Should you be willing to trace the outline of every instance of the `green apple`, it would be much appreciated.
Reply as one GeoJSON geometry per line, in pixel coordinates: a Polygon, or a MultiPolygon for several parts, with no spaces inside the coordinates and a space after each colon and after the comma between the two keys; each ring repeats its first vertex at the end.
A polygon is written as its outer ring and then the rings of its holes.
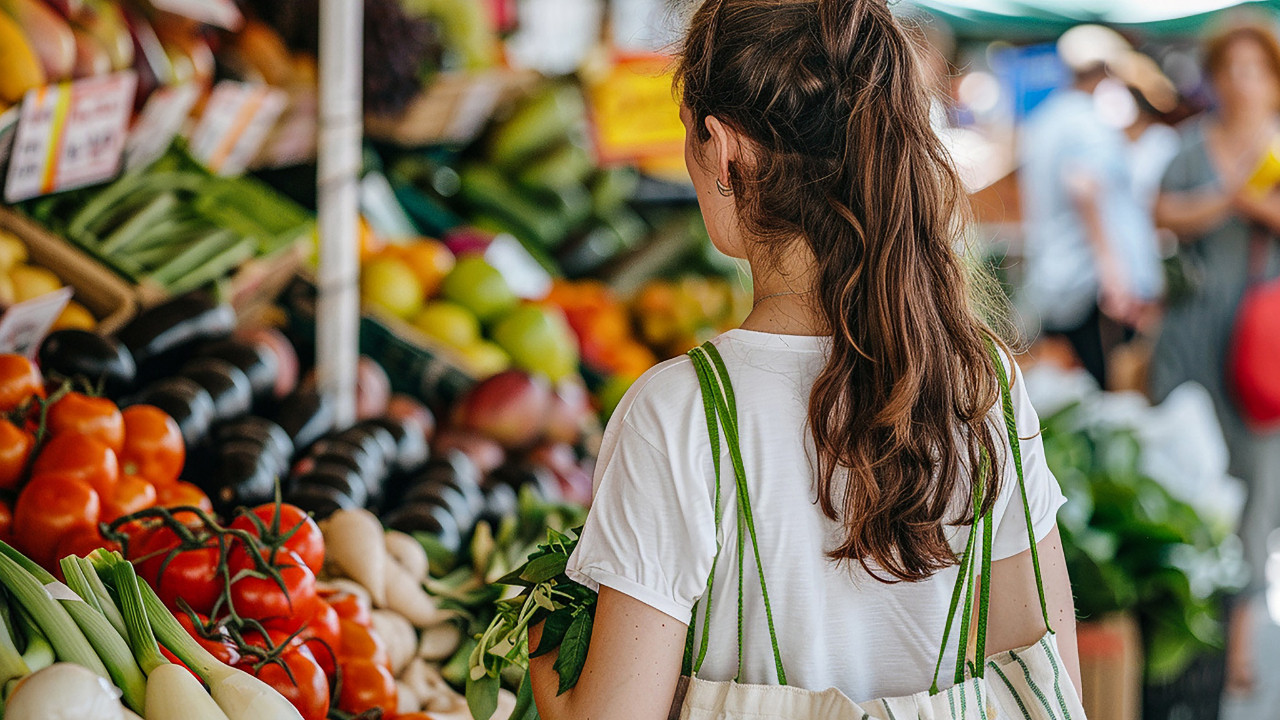
{"type": "Polygon", "coordinates": [[[387,257],[380,257],[367,262],[363,268],[361,281],[362,297],[368,302],[390,313],[402,318],[409,318],[416,314],[423,304],[423,286],[417,276],[407,264],[397,258],[387,257]]]}
{"type": "Polygon", "coordinates": [[[482,323],[487,323],[503,315],[512,309],[519,301],[499,271],[491,266],[478,254],[464,256],[458,259],[454,268],[444,280],[442,286],[442,294],[444,298],[470,310],[482,323]]]}
{"type": "Polygon", "coordinates": [[[561,311],[557,308],[532,304],[527,304],[516,308],[500,320],[492,330],[493,340],[507,352],[518,367],[545,375],[554,383],[577,373],[579,356],[577,339],[561,311]]]}
{"type": "Polygon", "coordinates": [[[501,347],[491,342],[480,340],[460,349],[460,354],[479,378],[486,378],[507,370],[511,364],[511,358],[501,347]]]}
{"type": "Polygon", "coordinates": [[[480,340],[480,326],[477,318],[471,311],[455,303],[444,301],[433,301],[426,304],[413,320],[413,324],[426,335],[444,344],[457,349],[462,349],[470,346],[480,340]]]}

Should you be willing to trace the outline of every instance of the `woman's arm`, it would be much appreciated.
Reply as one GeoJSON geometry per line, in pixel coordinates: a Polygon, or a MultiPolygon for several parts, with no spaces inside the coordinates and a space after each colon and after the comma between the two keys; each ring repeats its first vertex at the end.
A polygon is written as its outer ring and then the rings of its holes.
{"type": "MultiPolygon", "coordinates": [[[[681,669],[687,625],[620,592],[601,585],[586,664],[576,686],[562,695],[557,695],[559,678],[553,667],[557,652],[530,661],[530,670],[536,707],[543,720],[667,720],[681,669]]],[[[530,628],[530,647],[535,649],[540,640],[542,627],[530,628]]]]}
{"type": "Polygon", "coordinates": [[[1262,225],[1274,233],[1280,233],[1280,195],[1274,191],[1261,197],[1242,194],[1234,201],[1234,208],[1241,214],[1249,219],[1262,225]]]}
{"type": "MultiPolygon", "coordinates": [[[[991,623],[989,627],[987,643],[988,654],[1033,645],[1045,632],[1039,602],[1030,549],[1020,554],[992,563],[991,623]]],[[[1037,545],[1050,621],[1068,673],[1078,691],[1082,687],[1076,636],[1074,603],[1057,526],[1037,545]]]]}
{"type": "Polygon", "coordinates": [[[1189,192],[1162,192],[1158,197],[1155,209],[1156,224],[1173,232],[1184,242],[1198,237],[1220,225],[1233,210],[1233,196],[1227,193],[1189,192]]]}

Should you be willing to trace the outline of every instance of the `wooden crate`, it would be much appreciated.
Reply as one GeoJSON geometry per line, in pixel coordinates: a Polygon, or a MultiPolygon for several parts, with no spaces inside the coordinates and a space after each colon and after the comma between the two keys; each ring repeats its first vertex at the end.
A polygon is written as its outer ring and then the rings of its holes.
{"type": "Polygon", "coordinates": [[[1141,716],[1141,703],[1144,665],[1140,630],[1135,619],[1127,613],[1108,615],[1096,620],[1078,623],[1077,639],[1080,656],[1083,706],[1089,720],[1138,720],[1141,716]]]}

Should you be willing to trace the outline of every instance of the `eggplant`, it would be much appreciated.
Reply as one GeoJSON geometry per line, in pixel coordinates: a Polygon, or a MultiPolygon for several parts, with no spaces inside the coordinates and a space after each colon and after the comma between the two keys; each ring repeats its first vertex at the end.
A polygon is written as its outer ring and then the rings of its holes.
{"type": "Polygon", "coordinates": [[[517,516],[519,503],[515,488],[503,483],[495,483],[484,490],[485,506],[480,516],[480,520],[488,522],[491,527],[499,527],[504,518],[517,516]]]}
{"type": "Polygon", "coordinates": [[[148,386],[128,404],[146,404],[158,407],[174,418],[182,433],[184,441],[189,447],[199,444],[207,435],[215,415],[214,403],[208,391],[192,379],[183,377],[171,377],[156,382],[148,386]]]}
{"type": "Polygon", "coordinates": [[[336,439],[360,446],[366,449],[378,465],[378,475],[381,480],[389,473],[394,461],[395,443],[389,432],[382,428],[357,425],[337,433],[332,437],[336,439]]]}
{"type": "Polygon", "coordinates": [[[389,429],[377,423],[369,421],[363,421],[347,432],[354,434],[359,433],[369,435],[378,445],[381,456],[386,464],[388,473],[393,472],[398,457],[399,447],[396,437],[389,429]]]}
{"type": "Polygon", "coordinates": [[[235,419],[250,412],[253,400],[252,390],[246,374],[229,361],[220,358],[204,357],[192,361],[183,366],[180,375],[194,380],[208,391],[214,403],[215,419],[223,421],[235,419]]]}
{"type": "Polygon", "coordinates": [[[254,399],[261,400],[270,397],[274,392],[276,379],[280,369],[278,357],[263,344],[232,338],[215,342],[200,349],[199,356],[207,358],[218,358],[229,362],[241,370],[247,377],[254,399]]]}
{"type": "Polygon", "coordinates": [[[381,471],[383,466],[367,447],[331,436],[320,439],[309,448],[304,459],[316,462],[323,461],[345,465],[358,474],[367,486],[378,484],[376,480],[369,479],[381,471]]]}
{"type": "Polygon", "coordinates": [[[346,465],[330,461],[318,461],[310,470],[303,474],[295,476],[291,479],[291,484],[294,489],[310,484],[326,485],[337,489],[347,495],[357,507],[364,507],[368,500],[368,492],[364,481],[356,471],[346,465]]]}
{"type": "Polygon", "coordinates": [[[304,449],[309,447],[331,429],[334,421],[334,414],[332,404],[314,389],[300,388],[281,401],[273,419],[292,438],[295,449],[304,449]]]}
{"type": "Polygon", "coordinates": [[[328,485],[318,484],[308,484],[297,486],[284,496],[284,501],[294,505],[307,512],[311,512],[318,521],[328,517],[338,510],[349,510],[358,508],[353,499],[339,490],[328,485]]]}
{"type": "Polygon", "coordinates": [[[278,462],[280,467],[288,468],[294,454],[294,445],[288,434],[276,423],[265,418],[254,416],[245,416],[220,425],[213,431],[214,444],[223,444],[236,440],[249,440],[266,449],[278,462]]]}
{"type": "Polygon", "coordinates": [[[378,418],[367,423],[386,429],[396,443],[393,467],[393,473],[409,473],[420,469],[430,457],[430,450],[425,438],[416,425],[404,421],[391,418],[378,418]]]}
{"type": "Polygon", "coordinates": [[[273,448],[269,447],[254,439],[248,438],[235,438],[218,445],[217,454],[251,453],[258,455],[262,464],[275,476],[284,476],[288,474],[289,467],[286,462],[282,462],[273,448]]]}
{"type": "Polygon", "coordinates": [[[452,475],[460,485],[471,485],[479,488],[481,479],[479,469],[469,456],[457,450],[449,450],[444,453],[434,457],[422,468],[422,474],[444,472],[439,468],[447,468],[452,475]]]}
{"type": "Polygon", "coordinates": [[[228,305],[217,302],[210,292],[196,291],[172,299],[143,311],[118,332],[117,338],[131,353],[137,365],[139,381],[147,381],[171,374],[184,357],[198,344],[229,336],[235,328],[236,317],[233,309],[228,305]]]}
{"type": "Polygon", "coordinates": [[[453,486],[437,483],[424,483],[410,488],[403,500],[404,504],[409,505],[425,502],[447,508],[456,521],[460,529],[469,529],[473,527],[483,509],[483,497],[478,505],[474,505],[460,490],[453,486]]]}
{"type": "Polygon", "coordinates": [[[432,471],[427,471],[417,476],[404,497],[408,498],[433,493],[433,488],[448,488],[456,492],[465,501],[466,514],[474,520],[478,518],[485,508],[485,496],[478,486],[459,481],[458,477],[448,467],[439,467],[432,471]]]}
{"type": "Polygon", "coordinates": [[[53,380],[83,378],[95,386],[101,384],[107,397],[118,398],[129,392],[133,388],[137,374],[137,369],[133,356],[126,347],[114,339],[81,329],[66,329],[52,332],[43,341],[38,352],[38,362],[45,377],[53,380]]]}
{"type": "Polygon", "coordinates": [[[454,553],[461,551],[463,540],[461,530],[452,516],[445,508],[427,503],[418,503],[402,506],[388,513],[384,518],[384,525],[390,529],[408,533],[423,532],[436,538],[445,548],[454,553]]]}
{"type": "Polygon", "coordinates": [[[209,496],[218,512],[223,515],[230,515],[235,508],[242,506],[250,507],[271,501],[275,495],[275,486],[278,475],[271,466],[271,461],[264,452],[243,448],[233,448],[217,454],[217,466],[212,475],[202,488],[209,496]]]}
{"type": "Polygon", "coordinates": [[[557,501],[562,499],[562,493],[558,483],[553,474],[544,467],[528,463],[508,463],[491,472],[487,480],[489,484],[505,484],[511,487],[517,494],[525,488],[531,488],[543,501],[557,501]]]}

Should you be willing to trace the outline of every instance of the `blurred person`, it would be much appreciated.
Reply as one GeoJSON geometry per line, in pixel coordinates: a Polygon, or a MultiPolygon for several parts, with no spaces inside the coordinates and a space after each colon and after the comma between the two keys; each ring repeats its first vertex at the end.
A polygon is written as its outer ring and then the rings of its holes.
{"type": "Polygon", "coordinates": [[[1232,613],[1228,645],[1228,688],[1247,691],[1254,683],[1249,631],[1249,599],[1263,590],[1267,535],[1280,524],[1280,433],[1261,433],[1247,426],[1230,394],[1225,362],[1237,310],[1245,290],[1251,262],[1264,261],[1268,278],[1280,271],[1280,251],[1274,241],[1267,243],[1265,257],[1250,259],[1253,232],[1280,233],[1280,195],[1275,190],[1260,198],[1243,188],[1280,130],[1280,45],[1266,25],[1239,24],[1212,37],[1205,45],[1205,67],[1216,98],[1216,109],[1206,116],[1189,121],[1181,130],[1181,147],[1164,175],[1156,210],[1158,222],[1178,235],[1181,255],[1197,269],[1195,287],[1168,308],[1154,353],[1149,385],[1153,400],[1159,401],[1183,381],[1196,381],[1212,393],[1230,455],[1229,472],[1245,481],[1250,492],[1239,531],[1254,579],[1232,613]]]}
{"type": "Polygon", "coordinates": [[[1103,341],[1103,324],[1113,321],[1129,328],[1139,320],[1143,300],[1160,284],[1155,229],[1150,214],[1135,193],[1122,130],[1102,120],[1093,94],[1108,77],[1108,67],[1133,51],[1117,32],[1092,24],[1069,29],[1058,41],[1058,53],[1073,75],[1072,85],[1054,92],[1032,112],[1023,130],[1020,146],[1021,182],[1027,267],[1022,297],[1038,313],[1044,333],[1068,339],[1085,369],[1105,388],[1107,347],[1103,341]]]}

